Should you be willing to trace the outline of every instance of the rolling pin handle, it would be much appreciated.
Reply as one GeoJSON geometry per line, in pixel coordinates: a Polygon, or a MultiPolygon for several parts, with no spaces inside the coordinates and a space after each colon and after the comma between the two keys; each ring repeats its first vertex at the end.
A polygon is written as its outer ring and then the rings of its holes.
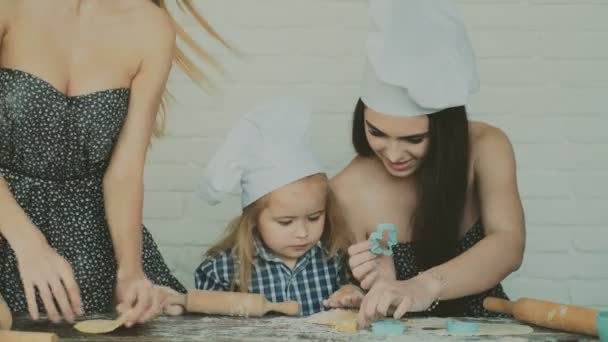
{"type": "Polygon", "coordinates": [[[513,313],[513,307],[514,303],[508,300],[492,297],[486,297],[483,302],[483,306],[486,310],[494,312],[502,313],[512,315],[513,313]]]}
{"type": "Polygon", "coordinates": [[[278,302],[280,303],[267,302],[266,307],[268,311],[272,311],[282,313],[289,316],[299,316],[301,308],[299,303],[295,301],[289,301],[287,302],[278,302]]]}

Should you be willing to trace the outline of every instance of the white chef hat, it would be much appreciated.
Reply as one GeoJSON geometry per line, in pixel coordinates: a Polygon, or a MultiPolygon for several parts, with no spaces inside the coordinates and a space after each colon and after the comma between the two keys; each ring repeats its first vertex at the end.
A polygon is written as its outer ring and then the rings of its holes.
{"type": "Polygon", "coordinates": [[[479,90],[479,78],[474,53],[463,22],[451,0],[370,0],[371,31],[369,34],[366,49],[367,59],[361,92],[361,97],[366,106],[381,113],[398,116],[413,116],[433,113],[447,108],[464,105],[469,95],[479,90]]]}
{"type": "Polygon", "coordinates": [[[222,145],[207,165],[202,183],[198,193],[211,204],[219,203],[223,195],[235,189],[239,182],[241,187],[241,203],[243,208],[265,195],[283,186],[308,176],[324,172],[310,145],[309,135],[311,112],[304,103],[294,98],[286,97],[271,100],[263,103],[241,117],[229,133],[222,145]]]}

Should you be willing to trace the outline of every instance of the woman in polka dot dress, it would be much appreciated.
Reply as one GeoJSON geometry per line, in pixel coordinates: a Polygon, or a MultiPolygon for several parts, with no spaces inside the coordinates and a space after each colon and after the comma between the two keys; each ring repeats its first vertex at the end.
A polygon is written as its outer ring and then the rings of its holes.
{"type": "MultiPolygon", "coordinates": [[[[184,287],[172,276],[151,236],[142,224],[143,170],[146,153],[155,125],[155,119],[175,52],[175,29],[162,1],[139,0],[129,1],[68,1],[0,0],[0,292],[14,313],[28,312],[34,320],[44,311],[53,322],[63,319],[71,322],[79,315],[113,310],[115,306],[127,317],[127,326],[151,319],[161,311],[161,300],[172,291],[185,291],[184,287]]],[[[177,63],[195,72],[189,59],[178,53],[177,63]]]]}
{"type": "Polygon", "coordinates": [[[514,154],[509,140],[501,130],[484,123],[468,121],[465,105],[468,96],[476,90],[478,83],[474,54],[459,16],[450,1],[403,0],[371,1],[370,15],[377,26],[368,41],[367,62],[360,99],[353,112],[352,142],[358,156],[332,180],[332,185],[358,242],[349,248],[352,273],[368,291],[360,304],[359,323],[364,326],[374,319],[389,314],[397,318],[407,313],[441,316],[465,316],[486,317],[497,316],[483,308],[483,300],[489,296],[507,298],[499,282],[519,267],[522,260],[525,240],[524,215],[517,187],[514,154]],[[399,243],[392,248],[393,255],[380,257],[371,253],[367,237],[379,223],[395,223],[399,243]]]}

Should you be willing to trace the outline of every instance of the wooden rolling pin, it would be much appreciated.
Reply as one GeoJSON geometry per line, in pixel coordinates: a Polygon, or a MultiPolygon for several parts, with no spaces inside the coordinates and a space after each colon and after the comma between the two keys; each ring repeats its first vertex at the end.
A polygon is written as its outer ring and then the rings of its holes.
{"type": "Polygon", "coordinates": [[[59,340],[57,335],[52,333],[32,332],[6,331],[0,331],[0,341],[5,342],[58,342],[59,340]]]}
{"type": "Polygon", "coordinates": [[[178,304],[183,306],[187,312],[235,316],[252,317],[260,317],[271,311],[286,314],[284,315],[296,316],[300,314],[300,304],[294,301],[275,303],[267,301],[263,295],[258,294],[235,292],[205,291],[203,290],[188,290],[187,294],[175,295],[169,302],[172,304],[178,304]]]}
{"type": "Polygon", "coordinates": [[[490,311],[511,314],[517,320],[552,329],[594,336],[598,336],[597,324],[596,320],[598,314],[597,310],[545,301],[527,298],[521,298],[513,302],[497,298],[489,297],[484,300],[483,304],[484,308],[490,311]]]}
{"type": "Polygon", "coordinates": [[[57,334],[32,332],[23,332],[9,331],[12,325],[12,316],[8,306],[0,294],[0,341],[5,342],[58,342],[57,334]]]}

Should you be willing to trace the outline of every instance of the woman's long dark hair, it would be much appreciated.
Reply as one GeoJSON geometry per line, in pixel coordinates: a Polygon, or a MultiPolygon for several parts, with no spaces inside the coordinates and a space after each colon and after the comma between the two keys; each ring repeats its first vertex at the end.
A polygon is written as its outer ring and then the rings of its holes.
{"type": "MultiPolygon", "coordinates": [[[[417,264],[420,270],[425,270],[448,261],[457,255],[457,251],[460,227],[463,219],[467,189],[467,178],[469,166],[469,134],[467,114],[464,106],[450,108],[428,115],[429,121],[428,147],[420,166],[415,175],[416,179],[417,203],[412,220],[413,233],[412,238],[417,264]]],[[[354,112],[352,134],[352,143],[358,155],[367,157],[375,155],[366,138],[364,119],[365,104],[359,99],[354,112]]]]}

